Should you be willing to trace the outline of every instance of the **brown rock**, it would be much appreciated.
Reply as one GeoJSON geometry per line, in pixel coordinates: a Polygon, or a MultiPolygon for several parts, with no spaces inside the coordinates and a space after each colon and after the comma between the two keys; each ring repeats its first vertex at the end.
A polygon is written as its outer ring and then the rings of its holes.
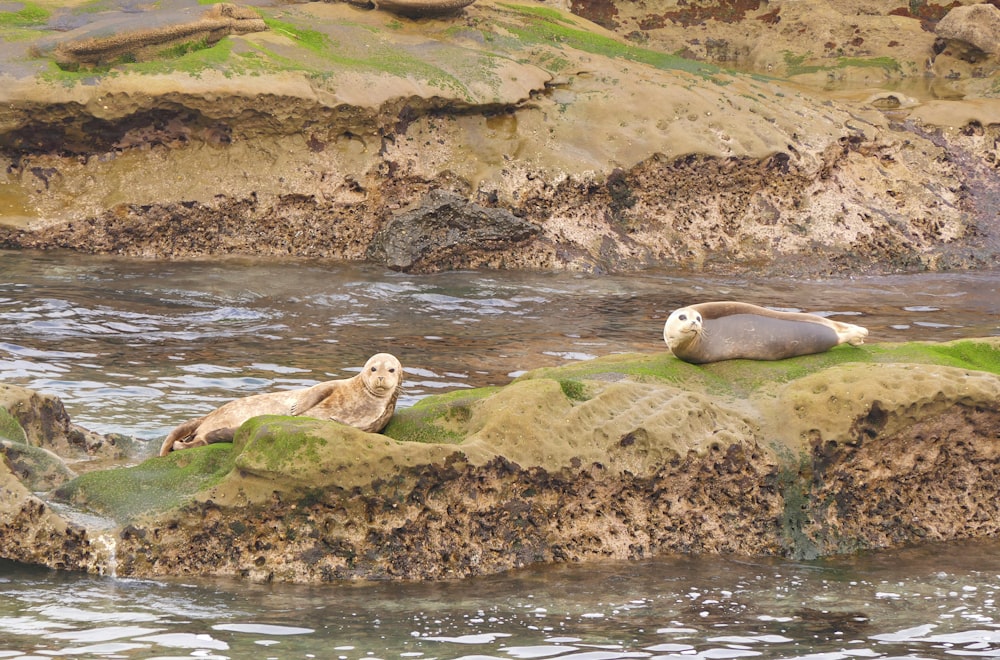
{"type": "Polygon", "coordinates": [[[953,7],[940,21],[935,28],[936,34],[942,38],[962,41],[972,45],[984,53],[995,54],[1000,50],[1000,8],[988,3],[953,7]]]}

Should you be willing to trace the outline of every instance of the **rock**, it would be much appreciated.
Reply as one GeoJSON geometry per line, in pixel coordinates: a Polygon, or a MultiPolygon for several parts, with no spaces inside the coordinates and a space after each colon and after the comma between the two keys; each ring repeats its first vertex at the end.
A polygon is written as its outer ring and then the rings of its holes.
{"type": "Polygon", "coordinates": [[[393,269],[408,272],[425,272],[475,266],[477,257],[484,253],[497,252],[512,248],[538,234],[540,229],[537,225],[521,219],[502,209],[482,207],[455,193],[442,190],[431,190],[416,207],[398,214],[392,218],[375,238],[368,252],[369,257],[393,269]]]}
{"type": "Polygon", "coordinates": [[[40,492],[49,491],[72,479],[76,476],[57,455],[50,451],[37,447],[32,447],[26,444],[0,439],[0,453],[12,473],[32,492],[40,492]]]}
{"type": "Polygon", "coordinates": [[[651,556],[664,551],[814,557],[912,542],[1000,535],[1000,338],[946,343],[840,347],[823,354],[767,363],[735,361],[695,367],[667,355],[617,355],[529,373],[507,386],[431,397],[398,412],[383,435],[365,433],[335,423],[284,417],[255,417],[238,430],[234,444],[193,449],[133,467],[82,476],[60,489],[78,506],[87,506],[118,519],[118,575],[207,574],[292,582],[317,582],[356,578],[435,579],[487,574],[533,563],[651,556]]]}
{"type": "Polygon", "coordinates": [[[92,567],[90,546],[87,531],[81,527],[70,523],[52,510],[48,504],[32,493],[11,469],[6,458],[0,461],[0,558],[70,570],[87,570],[92,567]]]}
{"type": "Polygon", "coordinates": [[[240,34],[268,30],[265,22],[254,9],[226,3],[219,3],[214,5],[196,20],[186,20],[182,17],[177,21],[150,28],[120,29],[110,36],[87,36],[62,42],[54,50],[54,59],[62,68],[71,69],[83,64],[90,65],[106,64],[124,58],[139,61],[157,56],[168,47],[201,42],[206,45],[210,45],[231,34],[240,34]]]}
{"type": "Polygon", "coordinates": [[[962,41],[968,43],[985,53],[996,54],[1000,48],[1000,8],[988,3],[953,7],[939,22],[934,30],[940,38],[962,41]]]}
{"type": "Polygon", "coordinates": [[[377,9],[415,18],[438,16],[454,13],[471,4],[476,0],[373,0],[377,9]]]}
{"type": "Polygon", "coordinates": [[[32,446],[45,448],[65,459],[120,458],[126,439],[115,436],[104,436],[84,429],[72,423],[61,400],[54,396],[15,386],[0,384],[0,436],[32,446]]]}

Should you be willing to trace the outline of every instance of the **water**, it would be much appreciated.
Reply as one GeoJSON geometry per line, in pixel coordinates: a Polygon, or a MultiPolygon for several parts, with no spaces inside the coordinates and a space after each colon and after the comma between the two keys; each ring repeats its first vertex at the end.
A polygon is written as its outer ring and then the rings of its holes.
{"type": "MultiPolygon", "coordinates": [[[[401,405],[450,389],[504,384],[524,370],[626,351],[662,351],[661,327],[670,310],[691,302],[726,298],[827,314],[869,327],[872,341],[934,340],[1000,335],[1000,272],[936,274],[809,281],[770,279],[765,282],[653,272],[611,277],[555,273],[454,273],[416,277],[355,264],[237,260],[166,263],[64,254],[0,251],[0,380],[60,395],[75,422],[93,430],[157,439],[174,425],[238,396],[350,376],[373,352],[389,350],[403,359],[408,384],[401,405]]],[[[610,660],[621,658],[919,658],[1000,657],[1000,631],[995,600],[1000,578],[1000,542],[934,546],[814,562],[697,557],[539,567],[487,578],[430,584],[370,583],[315,586],[241,584],[223,580],[153,581],[54,572],[0,561],[0,658],[462,658],[610,660]]]]}
{"type": "Polygon", "coordinates": [[[0,658],[344,658],[417,658],[614,660],[621,658],[806,658],[810,659],[1000,657],[1000,626],[996,601],[1000,587],[1000,542],[931,546],[817,562],[686,557],[535,568],[498,576],[432,584],[366,583],[313,587],[248,584],[205,580],[196,585],[166,581],[122,580],[60,573],[0,563],[0,658]]]}
{"type": "Polygon", "coordinates": [[[870,341],[939,340],[1000,334],[1000,272],[932,274],[838,280],[751,280],[648,272],[617,276],[550,273],[464,272],[417,276],[354,264],[227,259],[169,263],[67,254],[0,251],[0,381],[59,395],[76,423],[98,432],[159,439],[178,423],[212,410],[232,398],[279,389],[289,389],[353,375],[371,354],[386,350],[400,357],[407,377],[401,407],[435,392],[506,383],[525,370],[620,352],[665,350],[660,333],[667,314],[678,306],[710,299],[739,299],[763,305],[823,313],[870,328],[870,341]]]}

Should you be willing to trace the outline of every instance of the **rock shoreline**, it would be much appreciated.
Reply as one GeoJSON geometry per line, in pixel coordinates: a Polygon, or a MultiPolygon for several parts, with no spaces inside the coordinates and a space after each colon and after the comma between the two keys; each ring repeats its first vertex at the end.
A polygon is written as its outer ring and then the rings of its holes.
{"type": "Polygon", "coordinates": [[[733,23],[706,14],[700,22],[635,17],[624,4],[606,22],[626,38],[555,7],[480,1],[449,17],[414,20],[342,4],[257,5],[268,31],[229,35],[210,47],[89,72],[52,72],[48,57],[12,39],[1,56],[13,65],[0,86],[0,248],[72,249],[161,259],[232,254],[374,260],[401,270],[428,271],[478,267],[625,271],[650,267],[690,270],[832,274],[996,267],[1000,262],[1000,225],[997,221],[1000,115],[996,55],[986,53],[973,67],[952,39],[939,51],[933,33],[916,17],[899,17],[891,6],[834,8],[815,0],[816,17],[780,2],[769,11],[799,21],[802,42],[743,61],[750,70],[719,68],[730,61],[698,45],[742,29],[791,40],[789,22],[763,22],[764,6],[733,23]],[[383,250],[386,232],[417,235],[435,220],[433,198],[443,194],[457,195],[452,249],[429,245],[399,262],[383,250]],[[839,57],[811,52],[829,22],[854,22],[863,45],[842,44],[839,57]],[[491,232],[477,231],[476,213],[508,218],[491,232]],[[681,44],[700,61],[674,56],[681,44]],[[919,93],[921,79],[938,87],[919,93]]]}
{"type": "MultiPolygon", "coordinates": [[[[264,581],[311,583],[350,579],[444,579],[496,573],[536,563],[640,558],[671,553],[706,553],[811,558],[922,542],[993,537],[1000,531],[1000,342],[995,338],[932,344],[879,344],[770,363],[739,361],[694,367],[667,355],[623,355],[527,373],[507,386],[433,396],[397,413],[384,435],[370,434],[327,421],[258,416],[239,429],[235,441],[148,458],[130,467],[104,466],[51,482],[45,494],[26,486],[44,462],[11,461],[13,441],[4,442],[0,537],[6,558],[73,570],[105,571],[112,547],[118,576],[217,575],[264,581]],[[62,516],[68,509],[105,522],[97,527],[62,516]]],[[[48,440],[24,433],[18,456],[43,453],[48,440]]],[[[8,423],[4,435],[18,435],[8,423]]]]}

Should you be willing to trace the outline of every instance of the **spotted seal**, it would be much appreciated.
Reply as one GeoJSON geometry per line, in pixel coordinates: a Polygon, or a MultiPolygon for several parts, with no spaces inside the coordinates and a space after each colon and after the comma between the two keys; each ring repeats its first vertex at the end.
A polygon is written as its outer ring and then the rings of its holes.
{"type": "Polygon", "coordinates": [[[160,456],[165,456],[172,451],[232,440],[235,430],[248,419],[261,415],[293,415],[333,420],[370,432],[382,431],[392,416],[402,384],[402,368],[398,359],[389,353],[379,353],[369,358],[361,372],[352,378],[324,382],[304,389],[261,394],[230,401],[207,415],[181,424],[168,434],[160,449],[160,456]]]}
{"type": "Polygon", "coordinates": [[[673,311],[665,323],[663,333],[664,340],[675,356],[684,361],[699,364],[735,359],[776,360],[796,356],[823,352],[842,343],[861,345],[869,331],[860,326],[835,321],[813,314],[777,311],[742,302],[721,301],[696,304],[673,311]]]}

